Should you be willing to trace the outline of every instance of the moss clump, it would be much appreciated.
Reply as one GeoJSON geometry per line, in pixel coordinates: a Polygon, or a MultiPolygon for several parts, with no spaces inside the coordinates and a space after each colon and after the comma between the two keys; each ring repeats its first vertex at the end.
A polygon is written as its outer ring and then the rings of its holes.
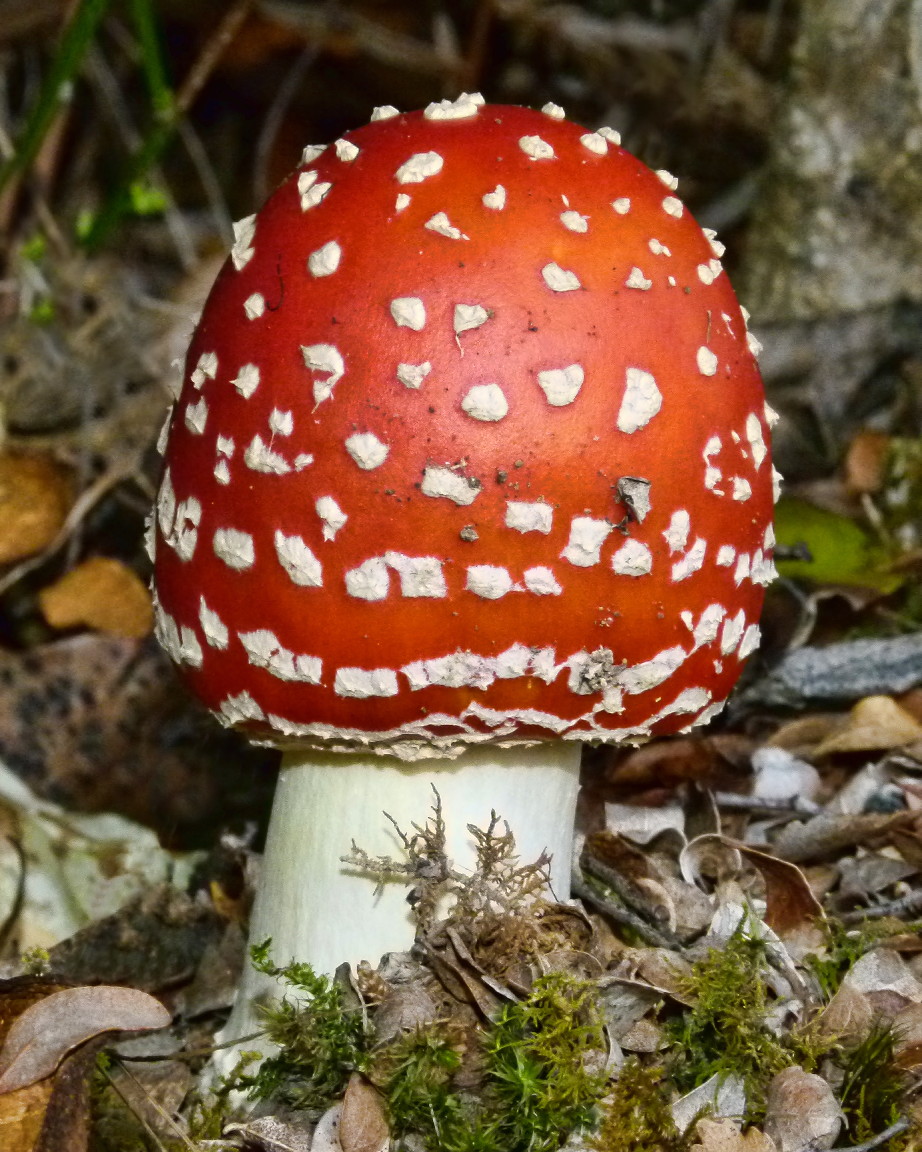
{"type": "Polygon", "coordinates": [[[536,979],[531,995],[524,1002],[505,1007],[485,1041],[486,1078],[500,1122],[500,1148],[537,1152],[558,1148],[565,1134],[595,1124],[598,1118],[596,1106],[603,1093],[607,1077],[605,1072],[590,1065],[591,1058],[603,1054],[605,1046],[594,986],[559,972],[536,979]]]}
{"type": "Polygon", "coordinates": [[[597,1119],[596,1106],[604,1090],[606,1074],[587,1065],[589,1058],[601,1058],[604,1044],[593,986],[562,973],[553,973],[536,980],[530,995],[522,1002],[508,1005],[479,1037],[480,1082],[476,1094],[459,1091],[452,1082],[463,1061],[463,1040],[445,1024],[433,1024],[395,1041],[376,1054],[370,1075],[381,1086],[396,1137],[412,1132],[420,1135],[428,1152],[554,1152],[575,1129],[593,1125],[597,1119]]]}
{"type": "MultiPolygon", "coordinates": [[[[905,1077],[898,1072],[895,1062],[895,1045],[897,1037],[893,1026],[886,1022],[879,1022],[856,1044],[847,1049],[838,1063],[842,1066],[843,1078],[839,1094],[839,1101],[846,1119],[851,1142],[867,1142],[880,1132],[894,1124],[903,1115],[907,1086],[905,1077]]],[[[890,1144],[891,1151],[900,1144],[890,1144]]]]}
{"type": "Polygon", "coordinates": [[[831,916],[823,922],[828,941],[821,957],[811,953],[805,957],[805,962],[815,977],[825,998],[830,999],[838,989],[845,976],[860,958],[890,936],[922,931],[922,922],[909,923],[891,918],[864,921],[856,925],[847,925],[831,916]]]}
{"type": "Polygon", "coordinates": [[[327,977],[315,974],[309,964],[293,962],[281,967],[272,964],[269,958],[270,940],[251,949],[251,959],[257,970],[282,981],[297,993],[296,998],[277,1000],[263,1010],[266,1036],[280,1051],[265,1060],[254,1076],[243,1074],[235,1078],[237,1087],[242,1087],[256,1098],[273,1100],[291,1107],[321,1112],[341,1097],[351,1072],[364,1068],[369,1041],[368,1028],[361,1011],[349,1009],[344,1002],[342,990],[327,977]]]}
{"type": "Polygon", "coordinates": [[[672,1092],[661,1065],[644,1066],[635,1056],[626,1061],[610,1094],[606,1099],[602,1122],[598,1132],[589,1143],[596,1152],[685,1152],[692,1141],[678,1131],[671,1112],[672,1092]]]}
{"type": "Polygon", "coordinates": [[[687,1092],[715,1075],[742,1077],[752,1112],[746,1119],[752,1120],[762,1113],[767,1082],[778,1072],[798,1060],[765,1025],[768,1002],[764,976],[767,966],[764,942],[747,933],[744,919],[722,950],[711,949],[705,958],[695,963],[684,990],[694,1002],[692,1007],[666,1023],[665,1030],[672,1052],[669,1068],[671,1078],[680,1091],[687,1092]]]}

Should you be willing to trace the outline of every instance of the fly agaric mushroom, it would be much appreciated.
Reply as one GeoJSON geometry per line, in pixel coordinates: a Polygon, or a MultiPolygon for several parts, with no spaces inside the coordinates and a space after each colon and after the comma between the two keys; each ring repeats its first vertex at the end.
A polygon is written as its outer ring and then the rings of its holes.
{"type": "MultiPolygon", "coordinates": [[[[310,961],[320,972],[408,946],[413,937],[402,888],[374,899],[371,884],[340,864],[353,839],[370,851],[390,851],[381,810],[406,827],[429,808],[433,783],[444,803],[452,852],[464,855],[465,827],[496,809],[508,820],[524,857],[551,851],[555,891],[567,897],[580,742],[634,742],[707,722],[719,710],[758,640],[758,611],[773,571],[768,414],[745,320],[719,260],[723,248],[685,210],[668,172],[653,172],[623,149],[611,128],[587,133],[550,104],[540,112],[464,97],[401,116],[388,107],[328,148],[313,147],[259,213],[241,222],[190,345],[182,389],[166,432],[165,465],[155,516],[158,635],[192,688],[223,722],[285,752],[251,932],[255,941],[271,936],[275,956],[310,961]]],[[[258,981],[246,975],[229,1035],[247,1032],[258,981]]]]}

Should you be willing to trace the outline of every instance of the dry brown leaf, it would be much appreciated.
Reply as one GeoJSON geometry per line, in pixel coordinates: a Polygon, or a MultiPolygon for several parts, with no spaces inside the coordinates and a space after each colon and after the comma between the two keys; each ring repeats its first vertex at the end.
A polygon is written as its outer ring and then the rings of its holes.
{"type": "Polygon", "coordinates": [[[775,1143],[759,1129],[752,1127],[743,1134],[732,1120],[703,1118],[697,1122],[696,1130],[700,1143],[692,1145],[691,1152],[775,1152],[775,1143]]]}
{"type": "MultiPolygon", "coordinates": [[[[96,1051],[91,1043],[63,1062],[54,1076],[0,1096],[0,1148],[5,1152],[85,1152],[88,1138],[88,1079],[95,1061],[96,1051]]],[[[17,1019],[33,1005],[64,987],[58,982],[30,977],[19,977],[0,982],[0,1042],[8,1035],[17,1019]]]]}
{"type": "Polygon", "coordinates": [[[875,1014],[866,994],[847,985],[841,985],[817,1018],[816,1025],[821,1035],[836,1037],[845,1040],[857,1040],[865,1035],[872,1024],[875,1014]]]}
{"type": "Polygon", "coordinates": [[[153,610],[149,591],[135,572],[117,559],[106,557],[91,557],[39,593],[39,605],[48,624],[58,630],[82,626],[101,632],[129,639],[139,639],[149,634],[153,626],[153,610]]]}
{"type": "Polygon", "coordinates": [[[895,1062],[897,1067],[908,1070],[922,1065],[922,1004],[910,1004],[894,1018],[894,1042],[895,1062]]]}
{"type": "Polygon", "coordinates": [[[113,1031],[137,1031],[159,1029],[170,1023],[171,1016],[158,1000],[135,989],[112,986],[96,986],[64,989],[54,992],[25,1009],[9,1028],[0,1053],[0,1094],[12,1092],[50,1076],[70,1050],[103,1033],[113,1031]]]}
{"type": "Polygon", "coordinates": [[[782,1152],[803,1152],[807,1149],[816,1150],[829,1149],[834,1145],[842,1124],[843,1114],[830,1086],[821,1076],[805,1072],[801,1067],[789,1067],[776,1075],[769,1084],[764,1130],[782,1152]]]}
{"type": "Polygon", "coordinates": [[[765,746],[782,748],[794,755],[809,758],[816,746],[836,730],[841,721],[841,715],[834,713],[815,713],[810,715],[795,718],[782,724],[765,743],[765,746]]]}
{"type": "Polygon", "coordinates": [[[821,742],[815,750],[813,755],[822,756],[833,753],[883,751],[894,749],[922,740],[922,725],[917,722],[914,717],[889,696],[870,696],[861,700],[852,708],[844,725],[821,742]]]}
{"type": "Polygon", "coordinates": [[[343,1152],[386,1152],[390,1142],[390,1135],[382,1098],[376,1088],[356,1072],[349,1080],[343,1101],[338,1134],[343,1152]]]}
{"type": "Polygon", "coordinates": [[[736,841],[726,840],[728,844],[736,848],[759,872],[765,884],[766,905],[765,922],[799,958],[808,952],[820,950],[826,940],[823,924],[825,917],[822,906],[813,893],[803,873],[796,865],[736,841]]]}
{"type": "Polygon", "coordinates": [[[72,501],[71,482],[61,467],[49,457],[8,453],[0,455],[0,564],[9,564],[40,552],[53,541],[61,529],[72,501]]]}

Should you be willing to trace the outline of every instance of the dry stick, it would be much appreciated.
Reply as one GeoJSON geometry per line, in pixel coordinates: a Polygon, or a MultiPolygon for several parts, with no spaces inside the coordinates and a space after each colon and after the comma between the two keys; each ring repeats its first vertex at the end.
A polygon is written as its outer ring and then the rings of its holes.
{"type": "Polygon", "coordinates": [[[846,1146],[830,1149],[829,1152],[871,1152],[895,1136],[907,1130],[910,1126],[910,1121],[908,1117],[903,1117],[892,1125],[866,1142],[850,1146],[846,1146]]]}
{"type": "Polygon", "coordinates": [[[254,0],[237,0],[227,12],[210,38],[179,89],[176,98],[176,115],[186,115],[224,53],[238,33],[252,6],[254,0]]]}
{"type": "Polygon", "coordinates": [[[634,913],[599,894],[583,880],[575,879],[571,885],[571,895],[579,898],[613,920],[633,930],[650,945],[673,950],[680,946],[674,938],[669,938],[652,927],[634,913]]]}
{"type": "Polygon", "coordinates": [[[718,807],[723,809],[761,815],[787,816],[793,819],[805,816],[816,816],[822,809],[818,804],[801,797],[793,797],[789,799],[762,798],[718,791],[713,794],[718,807]]]}
{"type": "Polygon", "coordinates": [[[254,201],[258,204],[265,200],[269,191],[267,178],[269,157],[283,120],[303,80],[319,56],[320,49],[317,43],[308,43],[283,77],[275,97],[267,110],[257,141],[255,153],[253,188],[254,201]]]}
{"type": "MultiPolygon", "coordinates": [[[[606,864],[586,850],[579,864],[590,876],[603,882],[647,924],[650,912],[641,892],[622,873],[606,864]]],[[[665,946],[674,948],[679,946],[675,934],[656,926],[654,930],[660,932],[663,938],[672,941],[665,946]]]]}
{"type": "Polygon", "coordinates": [[[876,919],[892,916],[898,918],[922,912],[922,888],[910,893],[906,896],[888,903],[868,908],[864,908],[842,914],[839,918],[842,923],[849,924],[860,923],[865,920],[876,919]]]}
{"type": "MultiPolygon", "coordinates": [[[[175,1129],[176,1136],[191,1152],[195,1152],[196,1146],[182,1129],[179,1124],[147,1090],[134,1074],[126,1067],[122,1060],[118,1060],[119,1067],[141,1092],[146,1100],[163,1119],[175,1129]]],[[[167,1152],[166,1146],[162,1142],[145,1117],[139,1114],[132,1103],[115,1081],[110,1071],[104,1069],[104,1075],[110,1087],[119,1097],[127,1109],[139,1121],[146,1133],[155,1143],[160,1152],[167,1152]]]]}

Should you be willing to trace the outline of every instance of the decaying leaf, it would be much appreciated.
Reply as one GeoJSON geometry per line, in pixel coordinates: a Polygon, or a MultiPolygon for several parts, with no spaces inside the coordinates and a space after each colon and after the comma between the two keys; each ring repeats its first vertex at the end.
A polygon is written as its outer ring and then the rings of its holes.
{"type": "Polygon", "coordinates": [[[773,1078],[769,1086],[764,1130],[782,1152],[804,1152],[808,1149],[815,1150],[829,1149],[834,1145],[842,1125],[843,1113],[829,1084],[821,1077],[795,1066],[784,1069],[773,1078]]]}
{"type": "Polygon", "coordinates": [[[825,935],[822,925],[825,918],[822,906],[812,892],[803,873],[792,863],[738,842],[731,842],[748,862],[759,870],[765,885],[766,909],[764,919],[766,925],[776,933],[797,959],[810,951],[817,951],[824,945],[825,935]]]}
{"type": "Polygon", "coordinates": [[[773,838],[772,847],[776,854],[793,863],[804,863],[822,860],[832,855],[865,843],[891,830],[907,824],[907,813],[886,814],[864,813],[849,816],[827,813],[823,813],[805,822],[791,821],[773,838]]]}
{"type": "MultiPolygon", "coordinates": [[[[320,1152],[319,1143],[315,1140],[312,1128],[303,1114],[288,1115],[287,1110],[279,1109],[275,1114],[228,1125],[224,1134],[244,1137],[249,1148],[250,1142],[262,1152],[320,1152]]],[[[335,1146],[336,1152],[341,1152],[338,1142],[335,1146]]]]}
{"type": "Polygon", "coordinates": [[[844,978],[842,985],[866,995],[873,1010],[882,1016],[893,1017],[907,1005],[922,1003],[922,982],[897,952],[890,948],[880,947],[867,952],[856,961],[844,978]]]}
{"type": "Polygon", "coordinates": [[[843,462],[844,478],[847,490],[854,494],[873,494],[879,492],[884,486],[886,461],[891,438],[884,433],[864,428],[854,436],[849,445],[843,462]]]}
{"type": "Polygon", "coordinates": [[[52,1082],[48,1080],[0,1097],[0,1146],[7,1152],[34,1152],[45,1118],[52,1092],[52,1082]]]}
{"type": "Polygon", "coordinates": [[[846,979],[838,989],[818,1017],[816,1022],[819,1034],[849,1040],[857,1040],[867,1033],[874,1020],[874,1011],[865,993],[849,985],[846,979]]]}
{"type": "Polygon", "coordinates": [[[716,1074],[674,1102],[672,1106],[672,1115],[677,1128],[682,1132],[686,1131],[693,1121],[706,1109],[713,1118],[731,1118],[744,1115],[746,1106],[746,1095],[743,1081],[740,1077],[733,1075],[723,1076],[716,1074]]]}
{"type": "Polygon", "coordinates": [[[0,1094],[28,1086],[52,1074],[69,1051],[94,1037],[107,1032],[136,1031],[162,1028],[169,1024],[171,1016],[161,1003],[145,993],[134,989],[107,986],[62,989],[28,1007],[12,1024],[0,1049],[0,1094]]]}
{"type": "Polygon", "coordinates": [[[133,570],[117,559],[97,556],[86,560],[39,593],[39,604],[43,615],[50,626],[57,629],[67,629],[81,626],[119,637],[140,639],[149,634],[153,626],[153,611],[150,594],[145,584],[133,570]]]}
{"type": "Polygon", "coordinates": [[[698,1121],[695,1129],[700,1141],[692,1146],[690,1152],[775,1152],[775,1143],[760,1130],[751,1126],[745,1133],[741,1133],[737,1124],[731,1119],[719,1119],[703,1118],[698,1121]]]}
{"type": "Polygon", "coordinates": [[[390,1143],[389,1129],[381,1095],[364,1077],[355,1074],[349,1079],[342,1106],[338,1136],[343,1152],[386,1152],[390,1143]]]}

